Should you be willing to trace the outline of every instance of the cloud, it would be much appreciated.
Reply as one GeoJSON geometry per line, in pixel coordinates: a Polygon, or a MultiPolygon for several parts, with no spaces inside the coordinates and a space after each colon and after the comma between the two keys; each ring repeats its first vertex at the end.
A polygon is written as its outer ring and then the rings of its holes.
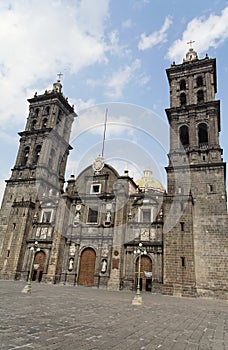
{"type": "Polygon", "coordinates": [[[105,60],[105,50],[104,35],[105,21],[108,17],[108,0],[101,0],[97,2],[92,2],[88,0],[83,0],[75,2],[62,0],[57,1],[51,0],[47,2],[31,0],[11,1],[0,2],[0,44],[1,48],[0,63],[0,83],[1,99],[5,101],[0,106],[1,123],[12,119],[16,125],[24,120],[25,110],[25,99],[34,86],[46,90],[47,82],[54,78],[58,71],[68,71],[75,74],[81,69],[105,60]]]}
{"type": "Polygon", "coordinates": [[[195,18],[189,22],[185,30],[182,35],[182,39],[176,40],[173,45],[169,48],[168,52],[167,57],[172,60],[180,61],[184,58],[186,51],[186,43],[190,40],[195,40],[194,47],[198,54],[205,53],[210,47],[216,48],[222,44],[228,37],[228,6],[222,10],[220,17],[219,15],[212,14],[206,18],[202,17],[195,18]],[[198,37],[200,40],[196,41],[198,37]]]}
{"type": "MultiPolygon", "coordinates": [[[[88,33],[96,38],[97,38],[103,35],[104,29],[104,19],[108,17],[109,17],[108,11],[109,9],[109,0],[100,0],[96,2],[89,0],[81,0],[81,1],[77,3],[79,4],[77,10],[77,19],[80,29],[85,32],[83,33],[88,33]]],[[[67,1],[66,0],[65,4],[69,2],[67,1]]]]}
{"type": "Polygon", "coordinates": [[[18,137],[15,133],[13,136],[7,132],[3,131],[5,130],[0,130],[0,138],[3,143],[7,143],[9,146],[9,144],[12,145],[16,145],[14,144],[18,141],[18,137]]]}
{"type": "Polygon", "coordinates": [[[159,31],[156,31],[149,35],[148,36],[144,33],[141,34],[139,43],[138,44],[138,49],[141,50],[145,50],[153,47],[154,46],[167,41],[167,33],[166,33],[172,23],[172,20],[170,16],[167,16],[162,27],[159,31]]]}
{"type": "Polygon", "coordinates": [[[123,56],[129,53],[129,48],[128,50],[127,45],[120,45],[119,40],[119,32],[116,30],[115,30],[108,34],[108,36],[109,42],[106,47],[106,51],[108,51],[110,55],[123,56]]]}
{"type": "Polygon", "coordinates": [[[114,73],[113,74],[110,80],[106,83],[107,90],[105,94],[107,96],[115,99],[117,98],[121,98],[122,96],[124,87],[130,82],[134,75],[135,71],[139,69],[141,66],[141,60],[137,59],[131,64],[133,65],[128,65],[125,67],[114,73]]]}
{"type": "Polygon", "coordinates": [[[134,0],[132,4],[134,10],[135,9],[137,10],[142,8],[148,4],[152,3],[151,2],[151,0],[134,0]]]}
{"type": "Polygon", "coordinates": [[[133,25],[132,21],[130,18],[122,22],[122,27],[125,28],[131,28],[133,25]]]}
{"type": "Polygon", "coordinates": [[[79,98],[80,99],[71,99],[71,102],[74,104],[76,113],[81,112],[79,111],[84,110],[91,107],[95,105],[95,101],[93,99],[89,99],[85,101],[83,99],[79,98]]]}
{"type": "MultiPolygon", "coordinates": [[[[72,139],[77,138],[83,134],[90,134],[103,136],[106,110],[106,105],[104,104],[98,105],[88,106],[88,108],[82,109],[78,112],[78,117],[73,125],[72,135],[72,139]]],[[[132,132],[129,129],[130,118],[125,115],[121,114],[116,115],[115,113],[108,110],[107,126],[108,124],[107,133],[108,137],[120,136],[122,134],[132,132]]]]}
{"type": "MultiPolygon", "coordinates": [[[[121,139],[125,140],[129,139],[132,145],[136,137],[136,133],[135,129],[131,127],[132,121],[130,116],[124,113],[125,105],[122,106],[114,103],[115,104],[107,104],[95,105],[92,107],[80,111],[73,125],[70,143],[73,147],[73,151],[70,153],[70,157],[68,161],[67,170],[68,174],[72,172],[77,173],[93,162],[97,155],[102,153],[103,145],[104,128],[106,109],[108,107],[107,114],[106,141],[105,144],[105,157],[111,153],[115,153],[121,142],[121,139]]],[[[122,148],[119,153],[123,152],[122,148]]]]}
{"type": "Polygon", "coordinates": [[[144,86],[148,84],[151,80],[151,76],[147,75],[142,75],[139,79],[138,83],[139,83],[140,86],[144,86]]]}

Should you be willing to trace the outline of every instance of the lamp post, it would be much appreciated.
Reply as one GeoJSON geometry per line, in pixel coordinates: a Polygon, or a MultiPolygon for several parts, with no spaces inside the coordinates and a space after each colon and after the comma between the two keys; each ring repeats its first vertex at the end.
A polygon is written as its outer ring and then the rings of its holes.
{"type": "Polygon", "coordinates": [[[133,300],[132,299],[132,304],[135,305],[141,305],[142,303],[142,299],[140,291],[140,284],[141,266],[141,256],[147,254],[147,252],[143,246],[141,242],[140,242],[137,249],[135,251],[134,249],[134,254],[138,254],[138,265],[137,282],[137,287],[136,294],[133,300]]]}
{"type": "Polygon", "coordinates": [[[36,240],[34,244],[30,249],[30,250],[32,254],[31,262],[29,272],[28,281],[27,279],[27,284],[22,290],[23,293],[31,293],[31,281],[33,268],[35,255],[36,252],[40,251],[40,248],[38,247],[38,243],[36,240]]]}

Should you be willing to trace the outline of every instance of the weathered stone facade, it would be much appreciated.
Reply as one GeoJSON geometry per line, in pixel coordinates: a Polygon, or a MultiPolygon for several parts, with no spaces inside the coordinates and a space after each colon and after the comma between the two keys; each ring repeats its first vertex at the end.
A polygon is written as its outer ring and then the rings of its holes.
{"type": "MultiPolygon", "coordinates": [[[[170,205],[174,202],[178,213],[178,206],[188,203],[176,224],[164,237],[164,288],[171,293],[185,295],[192,291],[193,295],[197,292],[199,294],[225,294],[227,289],[227,229],[227,210],[225,180],[225,164],[222,158],[222,150],[219,143],[220,119],[220,109],[219,101],[215,100],[216,87],[216,64],[215,59],[209,59],[207,55],[202,61],[198,59],[196,54],[191,48],[182,65],[173,65],[167,71],[170,87],[170,108],[166,110],[171,129],[170,151],[169,156],[170,163],[167,168],[168,182],[168,193],[170,197],[170,205]]],[[[165,207],[166,213],[170,210],[167,201],[165,207]]]]}
{"type": "Polygon", "coordinates": [[[170,141],[169,162],[167,168],[168,187],[166,192],[156,187],[157,183],[151,178],[147,178],[146,185],[137,185],[129,176],[127,171],[121,177],[112,166],[105,164],[102,157],[98,157],[94,164],[83,170],[76,178],[72,175],[64,192],[64,178],[68,153],[71,148],[69,144],[72,123],[76,115],[61,91],[62,87],[60,81],[56,82],[51,90],[29,99],[30,108],[25,131],[18,134],[21,136],[17,159],[10,178],[7,182],[0,215],[0,279],[26,279],[32,261],[32,279],[51,283],[78,284],[113,289],[135,289],[139,264],[138,244],[142,242],[144,253],[141,257],[140,288],[144,291],[158,291],[172,295],[189,296],[203,295],[227,297],[227,218],[225,178],[225,164],[222,159],[222,150],[219,143],[220,119],[219,101],[215,100],[216,88],[216,61],[209,58],[199,59],[191,47],[183,63],[178,65],[172,64],[167,72],[170,88],[170,108],[166,110],[170,129],[170,141]],[[36,240],[41,250],[34,255],[31,250],[36,240]]]}

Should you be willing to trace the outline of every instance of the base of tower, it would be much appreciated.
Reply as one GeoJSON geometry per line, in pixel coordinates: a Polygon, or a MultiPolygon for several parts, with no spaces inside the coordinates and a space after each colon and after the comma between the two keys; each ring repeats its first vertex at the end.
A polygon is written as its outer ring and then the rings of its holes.
{"type": "Polygon", "coordinates": [[[190,285],[172,284],[164,284],[162,287],[162,294],[174,296],[179,297],[196,297],[197,295],[197,290],[195,286],[190,285]]]}

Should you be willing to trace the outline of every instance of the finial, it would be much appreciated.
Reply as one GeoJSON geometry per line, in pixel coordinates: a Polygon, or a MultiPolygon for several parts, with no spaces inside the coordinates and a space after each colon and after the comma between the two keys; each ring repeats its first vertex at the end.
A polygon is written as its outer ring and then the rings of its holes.
{"type": "Polygon", "coordinates": [[[58,80],[57,78],[57,82],[60,82],[61,80],[61,78],[63,75],[61,72],[57,74],[58,80]]]}

